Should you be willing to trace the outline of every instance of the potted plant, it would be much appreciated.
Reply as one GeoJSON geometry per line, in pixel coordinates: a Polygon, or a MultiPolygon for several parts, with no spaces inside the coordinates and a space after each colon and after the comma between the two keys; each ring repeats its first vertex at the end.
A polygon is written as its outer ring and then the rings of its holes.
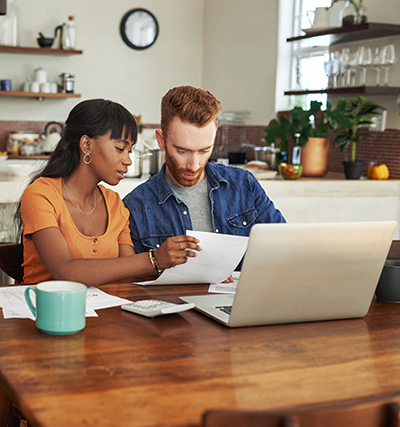
{"type": "Polygon", "coordinates": [[[342,1],[345,1],[345,4],[343,8],[340,12],[341,21],[343,26],[347,26],[358,25],[366,23],[367,21],[366,11],[363,5],[363,0],[332,0],[332,4],[327,9],[331,8],[335,4],[342,1]]]}
{"type": "Polygon", "coordinates": [[[363,165],[363,161],[356,161],[356,147],[361,138],[365,138],[365,134],[360,131],[360,127],[371,124],[373,116],[379,115],[381,107],[371,101],[367,101],[365,97],[360,96],[355,100],[344,98],[340,99],[336,107],[332,112],[332,117],[336,125],[334,145],[342,151],[350,145],[351,147],[351,161],[344,161],[345,174],[347,179],[359,179],[361,175],[363,165]]]}
{"type": "Polygon", "coordinates": [[[265,136],[265,140],[269,145],[274,144],[280,148],[282,153],[288,153],[290,142],[295,134],[300,134],[300,144],[303,148],[302,155],[303,176],[307,176],[320,177],[325,175],[328,170],[331,141],[328,137],[328,131],[334,128],[334,123],[332,119],[332,113],[331,104],[327,102],[327,108],[325,111],[321,110],[322,103],[317,101],[311,101],[309,110],[305,110],[300,107],[296,107],[288,112],[287,117],[283,115],[279,115],[278,119],[272,119],[264,130],[265,136]]]}

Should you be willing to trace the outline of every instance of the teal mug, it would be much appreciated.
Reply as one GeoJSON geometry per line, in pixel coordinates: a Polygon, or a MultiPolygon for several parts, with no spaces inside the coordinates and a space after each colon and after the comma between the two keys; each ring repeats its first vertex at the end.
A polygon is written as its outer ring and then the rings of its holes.
{"type": "Polygon", "coordinates": [[[86,298],[87,287],[81,283],[66,281],[47,281],[34,286],[28,286],[25,292],[25,298],[30,310],[36,318],[36,325],[42,332],[57,335],[67,335],[77,333],[85,327],[85,320],[86,298]],[[36,293],[36,307],[34,306],[30,297],[30,290],[36,293]]]}

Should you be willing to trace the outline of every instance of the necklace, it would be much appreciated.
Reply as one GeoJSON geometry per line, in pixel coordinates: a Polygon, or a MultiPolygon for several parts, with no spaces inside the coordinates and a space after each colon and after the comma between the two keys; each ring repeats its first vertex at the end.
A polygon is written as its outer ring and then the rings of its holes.
{"type": "Polygon", "coordinates": [[[79,206],[72,201],[69,196],[67,190],[64,180],[64,178],[62,178],[62,184],[67,198],[82,214],[87,215],[93,213],[96,208],[96,188],[94,191],[94,205],[93,209],[89,212],[83,212],[79,207],[79,206]]]}

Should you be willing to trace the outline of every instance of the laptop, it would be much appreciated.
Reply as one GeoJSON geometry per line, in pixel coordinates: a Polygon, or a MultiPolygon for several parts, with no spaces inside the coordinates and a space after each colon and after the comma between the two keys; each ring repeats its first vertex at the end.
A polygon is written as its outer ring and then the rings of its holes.
{"type": "Polygon", "coordinates": [[[337,319],[360,318],[367,314],[397,226],[397,221],[379,221],[375,222],[350,222],[295,224],[255,224],[252,228],[237,287],[236,294],[213,294],[179,297],[182,301],[195,304],[196,309],[227,326],[236,327],[330,320],[337,319]]]}

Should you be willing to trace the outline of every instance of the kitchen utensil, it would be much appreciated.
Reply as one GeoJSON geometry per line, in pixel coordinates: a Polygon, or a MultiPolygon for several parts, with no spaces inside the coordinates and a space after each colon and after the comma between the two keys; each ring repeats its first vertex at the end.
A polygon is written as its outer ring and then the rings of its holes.
{"type": "Polygon", "coordinates": [[[47,71],[39,67],[38,69],[34,70],[34,72],[32,76],[33,81],[35,82],[42,83],[46,83],[47,81],[47,71]]]}
{"type": "Polygon", "coordinates": [[[143,154],[141,151],[137,150],[133,150],[130,154],[130,158],[132,162],[133,163],[129,166],[128,167],[128,171],[125,175],[126,177],[133,178],[140,178],[142,174],[142,164],[143,154]]]}
{"type": "Polygon", "coordinates": [[[54,38],[50,38],[46,37],[40,32],[39,33],[40,38],[37,38],[37,41],[40,47],[45,48],[51,48],[52,45],[54,41],[54,38]]]}
{"type": "Polygon", "coordinates": [[[281,151],[280,148],[276,148],[275,146],[257,146],[253,144],[247,143],[242,144],[242,148],[253,148],[255,156],[255,160],[266,162],[269,166],[271,170],[278,170],[278,155],[281,151]]]}
{"type": "Polygon", "coordinates": [[[73,93],[74,91],[74,76],[68,73],[63,73],[59,75],[60,79],[60,84],[61,92],[64,93],[73,93]]]}
{"type": "Polygon", "coordinates": [[[150,175],[154,175],[158,173],[161,169],[164,162],[165,156],[165,151],[160,149],[152,149],[150,153],[149,154],[151,155],[150,160],[150,166],[149,171],[150,175]]]}
{"type": "Polygon", "coordinates": [[[53,152],[58,143],[61,138],[62,134],[64,130],[64,126],[61,123],[57,122],[50,122],[46,124],[44,133],[45,137],[43,144],[43,151],[45,154],[49,154],[53,152]],[[56,127],[53,125],[59,126],[61,131],[62,132],[58,133],[56,127]],[[48,131],[49,126],[53,126],[53,127],[48,131]]]}
{"type": "Polygon", "coordinates": [[[9,155],[18,156],[20,153],[20,149],[23,144],[36,144],[41,140],[39,133],[35,132],[27,131],[16,131],[9,134],[7,151],[9,155]]]}
{"type": "Polygon", "coordinates": [[[66,24],[64,23],[55,28],[54,37],[55,38],[56,38],[58,33],[59,33],[59,49],[66,49],[67,47],[66,36],[67,38],[66,24]]]}

